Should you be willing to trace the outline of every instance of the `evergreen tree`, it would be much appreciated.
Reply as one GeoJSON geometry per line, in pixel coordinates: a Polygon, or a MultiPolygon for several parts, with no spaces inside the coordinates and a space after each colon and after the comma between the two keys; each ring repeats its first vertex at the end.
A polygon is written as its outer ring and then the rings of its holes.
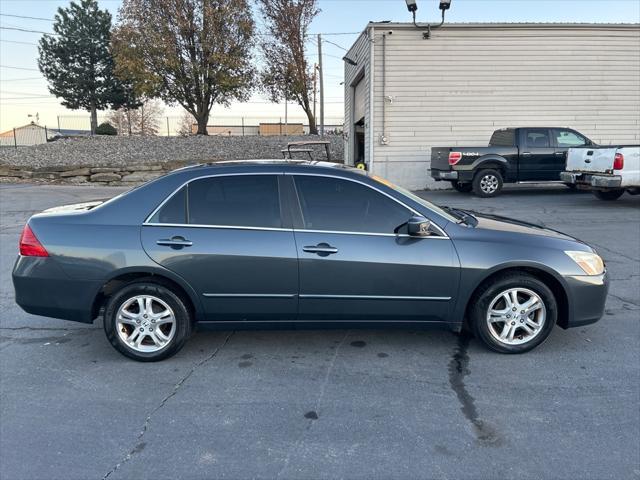
{"type": "Polygon", "coordinates": [[[112,15],[107,11],[99,9],[96,0],[80,0],[79,4],[72,1],[68,8],[59,8],[54,21],[54,35],[45,35],[40,39],[38,65],[49,84],[49,92],[62,99],[62,105],[71,109],[84,109],[91,113],[91,131],[95,132],[97,125],[97,110],[113,107],[117,108],[124,103],[135,103],[129,96],[125,87],[114,75],[114,63],[110,48],[112,15]]]}

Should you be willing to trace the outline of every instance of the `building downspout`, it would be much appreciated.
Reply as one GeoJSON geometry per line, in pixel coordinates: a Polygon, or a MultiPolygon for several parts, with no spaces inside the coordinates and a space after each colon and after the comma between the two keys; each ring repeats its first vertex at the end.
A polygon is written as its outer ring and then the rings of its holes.
{"type": "Polygon", "coordinates": [[[386,91],[386,48],[387,36],[385,32],[382,36],[382,130],[380,138],[380,145],[388,145],[388,140],[386,136],[386,104],[387,100],[386,91]]]}
{"type": "Polygon", "coordinates": [[[370,50],[369,55],[370,59],[369,66],[369,92],[370,96],[369,103],[369,159],[368,170],[373,172],[374,162],[375,130],[374,127],[375,95],[374,96],[375,87],[375,33],[373,25],[369,30],[369,34],[370,50]]]}

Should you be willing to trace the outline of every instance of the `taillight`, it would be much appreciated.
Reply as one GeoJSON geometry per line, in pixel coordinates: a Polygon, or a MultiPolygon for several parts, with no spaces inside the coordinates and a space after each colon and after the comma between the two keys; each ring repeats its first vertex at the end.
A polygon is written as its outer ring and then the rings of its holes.
{"type": "Polygon", "coordinates": [[[458,163],[462,158],[462,153],[460,152],[450,152],[449,154],[448,161],[449,165],[454,165],[458,163]]]}
{"type": "Polygon", "coordinates": [[[19,245],[20,255],[25,256],[48,257],[48,252],[35,236],[28,224],[24,228],[21,235],[19,245]]]}
{"type": "Polygon", "coordinates": [[[616,153],[614,158],[613,169],[616,170],[622,170],[624,167],[624,155],[621,153],[616,153]]]}

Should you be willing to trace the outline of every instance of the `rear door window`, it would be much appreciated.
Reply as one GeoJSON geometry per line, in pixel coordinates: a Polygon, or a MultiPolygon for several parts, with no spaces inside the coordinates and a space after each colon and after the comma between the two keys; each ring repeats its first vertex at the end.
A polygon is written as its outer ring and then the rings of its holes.
{"type": "Polygon", "coordinates": [[[526,131],[526,136],[525,140],[527,147],[532,148],[549,148],[551,145],[548,129],[530,129],[526,131]]]}
{"type": "Polygon", "coordinates": [[[250,227],[261,228],[282,228],[278,182],[277,175],[238,175],[203,178],[191,182],[171,197],[150,220],[150,223],[169,224],[184,224],[210,226],[250,227]]]}

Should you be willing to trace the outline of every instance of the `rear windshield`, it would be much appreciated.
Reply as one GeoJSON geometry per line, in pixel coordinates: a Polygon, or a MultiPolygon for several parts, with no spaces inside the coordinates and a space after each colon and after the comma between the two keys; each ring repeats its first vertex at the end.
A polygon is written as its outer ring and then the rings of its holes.
{"type": "Polygon", "coordinates": [[[515,146],[515,130],[509,129],[503,130],[498,130],[494,132],[490,140],[489,145],[492,146],[515,146]]]}

